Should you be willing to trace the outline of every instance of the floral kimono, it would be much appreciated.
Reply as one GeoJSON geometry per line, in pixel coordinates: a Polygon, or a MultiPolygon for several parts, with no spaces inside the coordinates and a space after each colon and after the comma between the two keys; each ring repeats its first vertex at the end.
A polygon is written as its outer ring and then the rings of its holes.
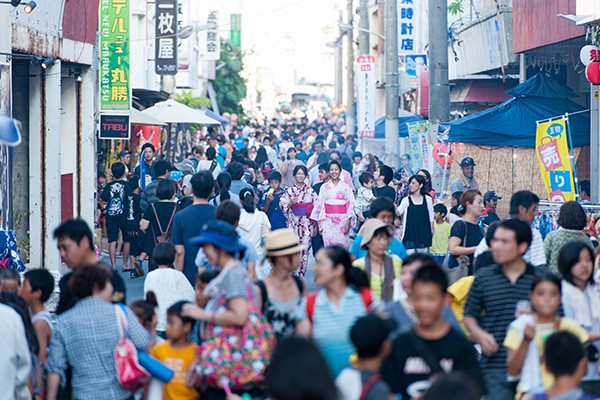
{"type": "Polygon", "coordinates": [[[302,188],[295,185],[287,189],[280,199],[280,206],[287,219],[288,227],[292,228],[297,234],[300,244],[306,247],[301,252],[301,261],[297,273],[304,278],[311,245],[311,240],[314,235],[314,222],[310,218],[311,212],[318,197],[315,191],[308,185],[304,184],[302,188]],[[292,199],[296,198],[296,204],[290,205],[292,199]]]}
{"type": "Polygon", "coordinates": [[[350,220],[351,228],[354,217],[354,195],[350,186],[340,180],[335,186],[330,180],[322,186],[313,211],[310,218],[317,221],[322,234],[325,246],[338,245],[346,249],[349,247],[349,235],[344,233],[347,221],[350,220]]]}

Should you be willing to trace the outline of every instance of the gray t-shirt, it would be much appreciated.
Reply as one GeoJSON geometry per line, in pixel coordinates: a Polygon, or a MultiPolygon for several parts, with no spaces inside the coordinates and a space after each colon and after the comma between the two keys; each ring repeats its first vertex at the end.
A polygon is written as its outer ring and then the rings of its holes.
{"type": "Polygon", "coordinates": [[[370,371],[359,370],[352,368],[345,368],[336,379],[336,386],[340,394],[340,400],[359,399],[365,384],[371,384],[364,398],[366,400],[375,400],[388,399],[391,393],[389,386],[381,377],[377,378],[373,378],[377,373],[370,371]]]}
{"type": "Polygon", "coordinates": [[[229,271],[222,281],[218,283],[217,287],[220,295],[212,298],[207,304],[206,309],[210,311],[219,311],[222,305],[219,297],[222,296],[225,302],[226,302],[234,298],[243,298],[247,300],[255,301],[254,294],[252,288],[253,288],[250,277],[247,272],[241,267],[236,267],[229,271]],[[249,293],[252,298],[248,297],[249,293]]]}

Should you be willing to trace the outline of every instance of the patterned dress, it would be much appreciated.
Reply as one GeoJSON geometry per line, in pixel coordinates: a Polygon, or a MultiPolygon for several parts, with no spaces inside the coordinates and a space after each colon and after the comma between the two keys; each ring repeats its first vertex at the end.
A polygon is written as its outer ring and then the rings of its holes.
{"type": "Polygon", "coordinates": [[[349,235],[344,233],[347,220],[351,220],[350,225],[352,228],[354,217],[354,195],[350,186],[340,180],[335,186],[330,180],[322,186],[310,219],[316,220],[322,233],[325,246],[338,245],[346,249],[349,249],[349,235]]]}
{"type": "Polygon", "coordinates": [[[287,189],[280,199],[280,206],[287,219],[287,225],[295,231],[299,239],[300,244],[306,247],[301,253],[301,261],[297,273],[304,277],[308,260],[309,252],[311,245],[311,240],[315,233],[314,226],[314,222],[310,218],[310,213],[306,213],[302,210],[304,207],[297,208],[295,209],[290,205],[292,198],[297,198],[297,203],[309,205],[304,209],[311,210],[318,199],[316,192],[309,186],[305,184],[301,189],[296,185],[287,189]]]}

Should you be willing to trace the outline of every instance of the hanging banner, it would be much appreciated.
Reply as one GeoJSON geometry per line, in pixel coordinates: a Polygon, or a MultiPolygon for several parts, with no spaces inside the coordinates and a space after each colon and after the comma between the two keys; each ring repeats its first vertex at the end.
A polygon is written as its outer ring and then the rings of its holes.
{"type": "Polygon", "coordinates": [[[155,73],[158,75],[173,75],[177,74],[178,68],[177,34],[178,30],[178,19],[177,0],[156,0],[155,7],[155,73]]]}
{"type": "Polygon", "coordinates": [[[548,193],[549,201],[562,202],[576,200],[576,189],[574,175],[574,168],[571,157],[569,145],[568,119],[562,118],[556,120],[538,123],[536,131],[536,152],[540,168],[540,172],[548,193]]]}
{"type": "Polygon", "coordinates": [[[99,40],[100,58],[99,63],[100,111],[129,111],[131,106],[130,63],[130,12],[129,0],[101,0],[99,8],[99,40]]]}
{"type": "Polygon", "coordinates": [[[372,56],[359,56],[357,59],[357,70],[356,77],[358,90],[357,97],[357,115],[358,135],[361,139],[362,137],[373,138],[375,135],[375,83],[376,79],[375,74],[375,58],[372,56]]]}
{"type": "Polygon", "coordinates": [[[411,157],[412,165],[414,170],[423,169],[429,169],[432,167],[431,162],[431,154],[432,154],[428,137],[429,133],[429,124],[426,120],[421,122],[407,123],[408,133],[408,153],[411,157]]]}
{"type": "Polygon", "coordinates": [[[241,48],[241,26],[242,14],[230,14],[230,41],[232,45],[238,48],[241,48]]]}
{"type": "Polygon", "coordinates": [[[205,60],[210,61],[215,61],[220,59],[220,37],[218,31],[218,12],[213,10],[209,12],[206,21],[207,29],[199,32],[199,45],[200,53],[205,60]]]}

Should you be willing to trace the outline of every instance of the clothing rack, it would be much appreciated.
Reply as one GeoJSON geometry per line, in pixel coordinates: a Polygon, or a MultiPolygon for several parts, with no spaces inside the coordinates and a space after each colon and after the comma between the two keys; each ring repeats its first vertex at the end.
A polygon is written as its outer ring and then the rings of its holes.
{"type": "MultiPolygon", "coordinates": [[[[558,211],[564,203],[560,202],[544,201],[540,201],[538,205],[538,211],[542,212],[545,211],[558,211]]],[[[586,212],[596,212],[600,211],[600,204],[580,204],[586,212]]]]}

